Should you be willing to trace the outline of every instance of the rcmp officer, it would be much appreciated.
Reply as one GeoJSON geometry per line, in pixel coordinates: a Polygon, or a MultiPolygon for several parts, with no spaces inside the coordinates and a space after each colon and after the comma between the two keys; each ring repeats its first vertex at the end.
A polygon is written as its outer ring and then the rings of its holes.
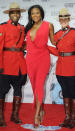
{"type": "Polygon", "coordinates": [[[0,126],[4,127],[5,125],[6,127],[6,123],[4,119],[4,113],[3,115],[4,110],[4,106],[5,96],[7,92],[8,92],[11,87],[10,88],[10,83],[13,87],[14,91],[13,108],[12,114],[11,117],[11,121],[15,122],[16,124],[20,124],[21,122],[21,120],[19,118],[19,111],[21,100],[22,95],[21,92],[21,86],[25,84],[27,75],[25,74],[27,73],[26,66],[26,62],[24,56],[22,46],[23,48],[24,36],[24,26],[20,25],[18,22],[20,18],[21,14],[21,13],[25,11],[24,9],[20,9],[20,6],[16,3],[12,3],[10,6],[9,10],[4,11],[4,13],[9,14],[9,18],[11,18],[6,22],[0,25],[0,126]]]}
{"type": "Polygon", "coordinates": [[[60,85],[61,85],[63,97],[64,103],[65,115],[65,119],[63,123],[59,125],[62,127],[71,128],[75,127],[75,29],[70,27],[69,24],[70,19],[70,15],[67,9],[66,8],[62,8],[59,12],[59,20],[61,27],[61,31],[60,29],[57,33],[56,31],[55,37],[56,45],[58,52],[59,56],[58,54],[58,60],[56,66],[56,73],[57,79],[60,85]]]}

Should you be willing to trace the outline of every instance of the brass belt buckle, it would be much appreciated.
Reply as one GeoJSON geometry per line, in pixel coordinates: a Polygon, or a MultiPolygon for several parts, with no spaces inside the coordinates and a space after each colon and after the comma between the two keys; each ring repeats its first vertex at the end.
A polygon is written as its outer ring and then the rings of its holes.
{"type": "Polygon", "coordinates": [[[10,48],[13,50],[11,51],[15,51],[15,48],[14,47],[10,48]]]}
{"type": "Polygon", "coordinates": [[[64,56],[64,52],[62,50],[61,55],[63,58],[64,56]]]}

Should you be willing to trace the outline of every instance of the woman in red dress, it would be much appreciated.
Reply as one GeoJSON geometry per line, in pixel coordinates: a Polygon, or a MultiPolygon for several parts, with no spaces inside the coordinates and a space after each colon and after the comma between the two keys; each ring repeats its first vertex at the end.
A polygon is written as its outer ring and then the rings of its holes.
{"type": "MultiPolygon", "coordinates": [[[[27,25],[25,30],[26,34],[27,53],[26,59],[27,67],[28,74],[30,79],[34,95],[34,102],[36,109],[34,123],[34,127],[37,128],[42,120],[44,115],[44,111],[42,107],[43,98],[44,96],[43,89],[47,74],[48,74],[50,67],[50,56],[48,48],[47,47],[48,39],[49,37],[51,41],[54,45],[54,29],[52,24],[48,22],[44,21],[43,20],[44,16],[44,12],[41,6],[37,5],[31,6],[28,12],[29,21],[27,25]]],[[[54,49],[52,46],[51,49],[54,49]]]]}

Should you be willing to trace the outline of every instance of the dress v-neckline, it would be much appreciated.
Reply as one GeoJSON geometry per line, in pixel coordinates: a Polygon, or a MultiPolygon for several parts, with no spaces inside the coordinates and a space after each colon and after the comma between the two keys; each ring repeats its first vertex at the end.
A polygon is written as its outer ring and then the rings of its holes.
{"type": "MultiPolygon", "coordinates": [[[[42,25],[43,25],[44,21],[43,21],[37,30],[35,34],[34,40],[31,39],[31,34],[30,37],[31,42],[34,42],[37,36],[37,34],[42,25]]],[[[29,33],[30,35],[31,32],[31,28],[29,33]]]]}

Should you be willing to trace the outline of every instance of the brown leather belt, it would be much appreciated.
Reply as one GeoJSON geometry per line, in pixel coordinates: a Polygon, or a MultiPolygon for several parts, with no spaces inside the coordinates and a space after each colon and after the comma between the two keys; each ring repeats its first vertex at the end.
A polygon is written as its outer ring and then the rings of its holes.
{"type": "Polygon", "coordinates": [[[62,52],[59,52],[59,56],[63,56],[62,57],[66,56],[70,56],[75,55],[75,50],[74,52],[70,52],[66,53],[62,52]]]}
{"type": "Polygon", "coordinates": [[[16,51],[19,52],[24,50],[21,48],[13,48],[15,47],[9,48],[5,47],[4,46],[3,51],[16,51]]]}

